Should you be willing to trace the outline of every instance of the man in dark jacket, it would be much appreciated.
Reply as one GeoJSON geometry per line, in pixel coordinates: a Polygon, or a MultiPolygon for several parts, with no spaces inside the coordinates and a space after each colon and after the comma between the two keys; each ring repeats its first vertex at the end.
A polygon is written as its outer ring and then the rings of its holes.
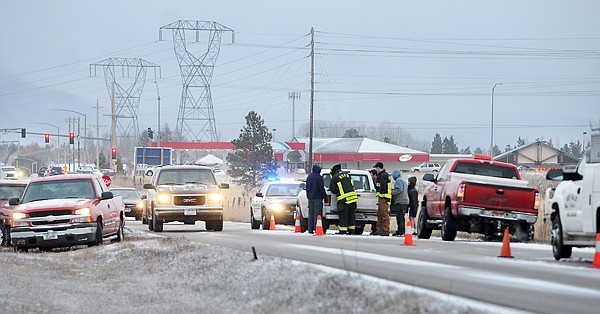
{"type": "Polygon", "coordinates": [[[324,188],[324,182],[323,178],[320,173],[322,168],[317,165],[313,165],[311,174],[309,174],[306,180],[306,190],[308,201],[309,214],[308,217],[308,232],[312,234],[315,230],[318,215],[322,215],[323,207],[323,200],[327,198],[326,192],[324,188]]]}
{"type": "Polygon", "coordinates": [[[391,193],[391,179],[389,175],[385,170],[383,165],[381,162],[377,162],[374,167],[378,174],[376,185],[376,195],[378,199],[378,209],[377,216],[378,214],[377,229],[377,235],[384,236],[389,236],[390,230],[390,221],[389,208],[391,201],[392,196],[391,193]]]}
{"type": "Polygon", "coordinates": [[[330,173],[332,178],[330,182],[330,191],[332,194],[332,202],[335,195],[337,202],[337,209],[339,217],[339,230],[338,234],[355,234],[356,225],[355,224],[355,214],[358,197],[357,193],[355,192],[353,182],[348,172],[343,172],[340,164],[332,166],[330,173]]]}

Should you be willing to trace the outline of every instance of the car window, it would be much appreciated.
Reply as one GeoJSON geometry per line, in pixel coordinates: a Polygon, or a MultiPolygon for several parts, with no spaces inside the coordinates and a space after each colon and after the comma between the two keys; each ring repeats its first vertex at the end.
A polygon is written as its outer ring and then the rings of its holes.
{"type": "Polygon", "coordinates": [[[504,178],[516,178],[518,177],[515,169],[511,167],[506,167],[485,163],[461,163],[459,162],[456,166],[454,170],[455,173],[461,173],[478,175],[495,177],[504,178]]]}
{"type": "Polygon", "coordinates": [[[19,198],[22,196],[24,189],[25,191],[25,186],[0,186],[0,199],[5,200],[7,200],[13,198],[19,198]]]}
{"type": "Polygon", "coordinates": [[[54,199],[79,198],[90,199],[95,198],[94,188],[91,180],[84,179],[82,180],[63,180],[49,181],[31,182],[28,187],[23,197],[23,203],[26,203],[39,200],[54,199]]]}
{"type": "Polygon", "coordinates": [[[114,195],[118,195],[122,196],[123,199],[140,199],[141,197],[138,192],[139,191],[128,189],[112,189],[110,190],[113,194],[114,195]]]}
{"type": "Polygon", "coordinates": [[[266,195],[267,196],[296,196],[301,192],[302,188],[300,184],[287,184],[281,183],[283,184],[271,184],[268,189],[266,195]]]}
{"type": "Polygon", "coordinates": [[[157,185],[171,185],[194,184],[205,184],[216,185],[216,181],[210,169],[161,169],[157,181],[157,185]]]}

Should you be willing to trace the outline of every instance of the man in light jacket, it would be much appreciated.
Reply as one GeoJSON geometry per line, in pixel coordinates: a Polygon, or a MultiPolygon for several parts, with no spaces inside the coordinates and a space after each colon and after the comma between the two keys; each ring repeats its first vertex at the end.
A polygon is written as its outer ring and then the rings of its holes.
{"type": "Polygon", "coordinates": [[[408,189],[406,184],[403,179],[400,170],[395,170],[390,173],[392,177],[395,181],[392,190],[392,197],[391,212],[395,213],[398,229],[393,235],[396,236],[403,236],[405,232],[405,215],[407,211],[409,204],[408,189]]]}

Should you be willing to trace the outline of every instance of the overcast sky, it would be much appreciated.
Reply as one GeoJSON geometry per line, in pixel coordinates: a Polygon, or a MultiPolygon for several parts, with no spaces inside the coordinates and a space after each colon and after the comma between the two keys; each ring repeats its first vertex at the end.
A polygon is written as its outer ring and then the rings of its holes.
{"type": "MultiPolygon", "coordinates": [[[[583,139],[583,131],[590,133],[589,124],[600,124],[600,1],[594,1],[305,1],[56,1],[23,1],[4,1],[0,7],[0,128],[25,127],[34,132],[55,132],[53,128],[33,122],[56,124],[66,134],[68,113],[50,110],[62,108],[86,113],[88,127],[95,135],[95,100],[100,102],[102,133],[108,133],[110,99],[103,77],[90,77],[89,65],[107,58],[140,58],[161,66],[161,77],[158,81],[162,111],[161,123],[175,128],[182,86],[170,32],[164,32],[162,41],[158,41],[158,28],[178,20],[216,21],[235,30],[235,43],[225,34],[212,81],[212,94],[218,133],[222,141],[229,141],[237,137],[249,110],[255,110],[264,118],[269,129],[277,129],[276,140],[289,140],[292,134],[292,102],[287,98],[290,91],[301,91],[301,99],[296,102],[296,128],[309,121],[310,85],[309,30],[315,28],[316,67],[315,119],[354,121],[370,126],[391,122],[430,144],[436,132],[443,137],[453,135],[459,147],[490,148],[491,88],[496,84],[494,100],[494,142],[500,146],[515,144],[519,136],[529,140],[543,138],[559,145],[583,139]]],[[[141,98],[138,117],[140,130],[157,127],[157,93],[154,78],[149,76],[141,98]]],[[[19,136],[2,134],[2,140],[16,140],[19,136]]],[[[29,140],[42,142],[42,138],[30,136],[29,140]]]]}

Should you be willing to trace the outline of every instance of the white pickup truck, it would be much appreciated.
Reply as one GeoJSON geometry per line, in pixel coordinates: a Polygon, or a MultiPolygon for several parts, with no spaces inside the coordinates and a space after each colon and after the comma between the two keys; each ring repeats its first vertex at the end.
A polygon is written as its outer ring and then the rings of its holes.
{"type": "Polygon", "coordinates": [[[547,173],[547,180],[561,181],[555,189],[551,188],[546,190],[546,201],[544,205],[544,219],[551,219],[552,223],[551,234],[551,242],[555,259],[570,258],[573,247],[594,247],[596,236],[600,231],[600,134],[592,134],[592,144],[579,163],[575,172],[565,172],[561,169],[551,170],[547,173]]]}

